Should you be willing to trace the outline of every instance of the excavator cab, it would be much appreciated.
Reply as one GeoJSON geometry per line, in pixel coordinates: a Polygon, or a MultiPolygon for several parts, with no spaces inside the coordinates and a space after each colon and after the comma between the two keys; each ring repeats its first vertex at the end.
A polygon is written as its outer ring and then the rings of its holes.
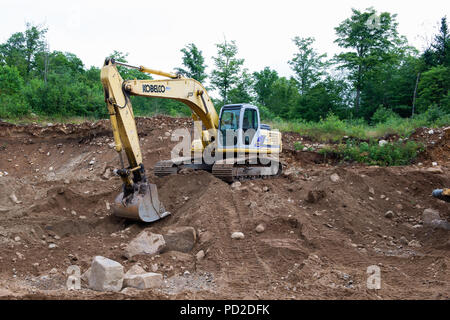
{"type": "Polygon", "coordinates": [[[218,153],[230,152],[239,153],[239,152],[250,153],[260,153],[262,148],[267,154],[280,151],[281,140],[281,136],[277,136],[276,132],[272,132],[270,126],[260,123],[260,116],[258,107],[248,104],[235,104],[231,105],[225,105],[221,110],[219,120],[219,124],[218,153]]]}

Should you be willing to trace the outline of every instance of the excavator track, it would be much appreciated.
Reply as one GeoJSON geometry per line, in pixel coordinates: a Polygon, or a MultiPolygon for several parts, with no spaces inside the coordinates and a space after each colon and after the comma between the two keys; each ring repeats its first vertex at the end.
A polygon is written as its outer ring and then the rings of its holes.
{"type": "Polygon", "coordinates": [[[164,160],[157,163],[154,168],[154,172],[155,176],[162,177],[178,173],[181,170],[185,168],[190,168],[196,170],[202,170],[210,172],[216,177],[222,180],[230,183],[234,181],[237,181],[276,177],[280,175],[282,170],[282,167],[278,161],[270,162],[271,166],[258,163],[250,163],[250,158],[231,158],[224,160],[220,160],[214,163],[214,165],[209,165],[202,163],[198,164],[194,164],[194,161],[185,161],[182,163],[178,160],[164,160]]]}
{"type": "Polygon", "coordinates": [[[154,168],[154,172],[155,176],[159,177],[163,177],[168,175],[177,174],[180,170],[184,169],[203,170],[210,172],[212,171],[212,166],[202,162],[201,160],[195,162],[195,158],[185,157],[181,157],[183,158],[179,158],[171,160],[166,160],[160,161],[156,164],[154,168]]]}
{"type": "Polygon", "coordinates": [[[260,163],[249,163],[250,158],[231,158],[233,159],[220,160],[215,163],[212,169],[212,174],[216,177],[230,183],[236,181],[271,178],[280,176],[282,171],[282,167],[279,161],[271,160],[270,165],[264,165],[260,163]]]}
{"type": "Polygon", "coordinates": [[[155,165],[154,170],[154,172],[155,176],[162,177],[173,174],[177,174],[178,170],[177,166],[170,160],[162,160],[164,161],[160,161],[155,165]]]}

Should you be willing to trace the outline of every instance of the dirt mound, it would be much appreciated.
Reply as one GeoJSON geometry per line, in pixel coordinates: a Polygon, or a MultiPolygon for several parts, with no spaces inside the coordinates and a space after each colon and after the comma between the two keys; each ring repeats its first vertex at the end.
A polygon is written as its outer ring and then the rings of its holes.
{"type": "Polygon", "coordinates": [[[0,243],[3,249],[0,255],[0,295],[12,298],[106,298],[124,299],[131,295],[97,293],[86,289],[76,292],[65,291],[66,270],[69,265],[78,265],[83,272],[88,268],[94,255],[102,255],[118,261],[127,269],[137,261],[148,271],[155,270],[164,274],[166,285],[163,289],[133,293],[133,297],[158,299],[177,298],[272,298],[276,299],[345,298],[449,298],[450,278],[448,274],[450,239],[448,231],[430,229],[423,226],[422,212],[427,208],[437,209],[442,218],[450,219],[448,203],[431,198],[431,190],[450,185],[448,161],[444,161],[448,146],[448,130],[416,132],[412,139],[427,138],[430,159],[439,161],[444,173],[430,173],[424,167],[412,166],[386,168],[327,164],[318,153],[297,151],[292,145],[303,137],[293,134],[284,135],[282,161],[285,165],[284,176],[274,179],[247,181],[231,186],[208,173],[200,171],[159,178],[153,176],[151,169],[157,161],[170,158],[170,151],[176,143],[170,139],[171,132],[179,127],[191,128],[190,119],[160,116],[138,119],[140,141],[150,181],[157,184],[160,197],[171,216],[150,225],[129,221],[111,216],[110,206],[121,187],[121,181],[110,172],[120,164],[117,155],[111,146],[112,136],[107,120],[77,125],[19,126],[0,123],[0,172],[9,172],[0,176],[0,243]],[[134,262],[123,257],[123,247],[144,229],[163,234],[173,227],[195,227],[198,240],[190,253],[170,251],[155,257],[138,256],[134,262]],[[367,266],[378,265],[382,271],[382,290],[375,291],[366,289],[367,266]],[[233,232],[243,232],[244,239],[232,239],[233,232]],[[199,261],[195,256],[201,249],[206,254],[199,261]]]}
{"type": "Polygon", "coordinates": [[[419,160],[424,161],[431,162],[448,163],[450,160],[450,127],[438,129],[419,128],[412,134],[410,138],[423,144],[425,148],[424,152],[419,156],[419,160]]]}

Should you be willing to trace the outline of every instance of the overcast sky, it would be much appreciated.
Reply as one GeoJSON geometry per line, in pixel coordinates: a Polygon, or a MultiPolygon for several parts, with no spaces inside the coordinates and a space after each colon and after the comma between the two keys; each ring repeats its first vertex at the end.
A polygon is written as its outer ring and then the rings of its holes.
{"type": "Polygon", "coordinates": [[[332,1],[314,0],[310,1],[266,0],[252,1],[248,0],[196,1],[163,0],[129,1],[96,0],[84,1],[10,1],[0,0],[0,43],[6,41],[12,33],[24,30],[26,22],[45,25],[48,29],[47,37],[50,49],[75,53],[88,67],[94,65],[100,68],[105,57],[115,50],[129,53],[129,63],[167,71],[171,71],[182,64],[180,49],[190,42],[195,43],[203,52],[209,67],[213,66],[211,56],[216,54],[215,44],[226,40],[236,40],[240,57],[245,59],[245,66],[251,71],[259,71],[268,65],[278,71],[280,75],[288,76],[292,74],[287,62],[296,50],[291,39],[295,36],[307,37],[312,36],[316,38],[315,48],[321,53],[328,53],[329,58],[340,49],[334,43],[336,26],[351,15],[351,8],[364,9],[373,6],[378,12],[385,11],[398,14],[399,33],[408,37],[409,43],[422,50],[435,31],[442,16],[449,15],[450,1],[440,0],[415,1],[377,0],[346,0],[332,1]]]}

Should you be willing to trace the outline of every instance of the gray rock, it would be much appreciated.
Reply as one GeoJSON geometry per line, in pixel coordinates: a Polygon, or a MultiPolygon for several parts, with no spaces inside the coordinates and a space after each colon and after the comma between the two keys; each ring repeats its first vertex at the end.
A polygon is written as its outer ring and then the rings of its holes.
{"type": "Polygon", "coordinates": [[[94,290],[99,291],[113,291],[117,292],[122,289],[124,274],[123,266],[119,263],[113,260],[100,256],[96,256],[93,260],[91,266],[91,270],[89,276],[89,287],[94,290]]]}
{"type": "Polygon", "coordinates": [[[205,254],[204,250],[200,250],[196,255],[196,259],[197,261],[201,261],[205,256],[205,254]]]}
{"type": "Polygon", "coordinates": [[[135,264],[126,272],[125,276],[128,276],[142,274],[146,273],[146,272],[142,267],[137,264],[135,264]]]}
{"type": "Polygon", "coordinates": [[[384,146],[384,145],[388,144],[388,141],[384,140],[380,140],[379,142],[379,146],[384,146]]]}
{"type": "Polygon", "coordinates": [[[384,216],[389,219],[392,219],[394,216],[394,212],[390,210],[386,212],[384,216]]]}
{"type": "Polygon", "coordinates": [[[257,233],[261,233],[265,231],[265,226],[263,224],[259,224],[255,229],[255,230],[257,233]]]}
{"type": "Polygon", "coordinates": [[[340,179],[339,175],[335,173],[330,176],[330,180],[333,182],[338,182],[340,179]]]}
{"type": "Polygon", "coordinates": [[[237,189],[241,186],[241,182],[237,181],[236,181],[232,183],[231,186],[232,189],[237,189]]]}
{"type": "Polygon", "coordinates": [[[411,240],[408,244],[409,246],[414,247],[419,247],[417,248],[421,247],[421,245],[419,241],[415,240],[411,240]]]}
{"type": "Polygon", "coordinates": [[[400,239],[400,243],[403,245],[408,245],[409,242],[408,241],[406,238],[407,237],[402,236],[400,239]]]}
{"type": "Polygon", "coordinates": [[[169,230],[167,234],[163,235],[163,238],[165,242],[165,245],[161,252],[172,251],[177,251],[187,253],[189,253],[193,248],[197,239],[196,232],[193,227],[177,227],[169,230]]]}
{"type": "Polygon", "coordinates": [[[124,287],[130,287],[139,289],[143,289],[156,288],[161,287],[163,282],[163,278],[161,274],[155,273],[142,273],[144,274],[129,275],[125,275],[124,280],[124,287]]]}
{"type": "Polygon", "coordinates": [[[154,255],[160,253],[164,248],[166,244],[163,236],[159,234],[155,234],[147,231],[143,231],[126,246],[124,256],[129,259],[134,256],[139,254],[154,255]]]}
{"type": "Polygon", "coordinates": [[[236,240],[244,239],[245,237],[243,233],[241,232],[233,232],[231,236],[232,239],[238,239],[236,240]]]}

